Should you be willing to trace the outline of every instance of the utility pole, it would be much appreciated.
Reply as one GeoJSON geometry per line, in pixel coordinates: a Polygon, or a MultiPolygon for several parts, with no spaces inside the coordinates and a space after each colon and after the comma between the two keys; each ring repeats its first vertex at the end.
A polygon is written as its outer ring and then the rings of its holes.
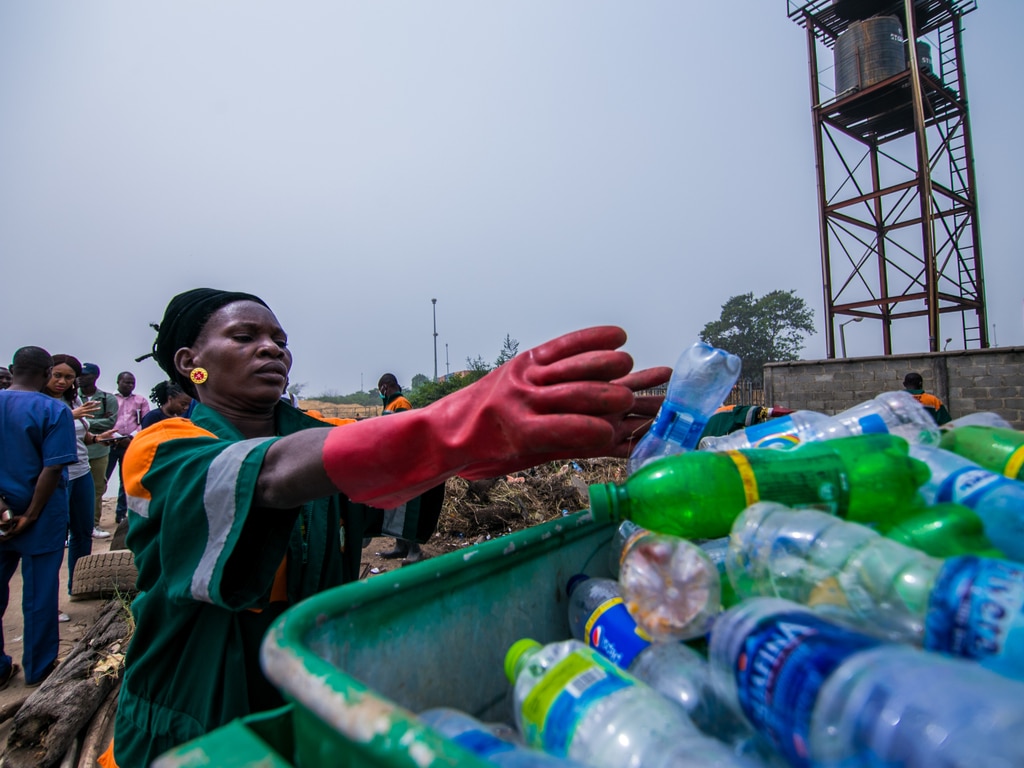
{"type": "Polygon", "coordinates": [[[436,384],[438,378],[437,345],[436,314],[436,305],[437,301],[436,297],[431,299],[432,304],[433,318],[433,336],[434,358],[434,375],[433,379],[436,384]]]}

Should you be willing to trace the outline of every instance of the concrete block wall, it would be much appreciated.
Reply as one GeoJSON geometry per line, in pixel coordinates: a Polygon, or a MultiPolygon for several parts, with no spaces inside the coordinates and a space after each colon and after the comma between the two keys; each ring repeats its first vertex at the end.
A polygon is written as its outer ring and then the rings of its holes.
{"type": "Polygon", "coordinates": [[[833,414],[872,398],[882,392],[902,389],[903,376],[910,371],[921,372],[926,390],[942,399],[954,418],[978,411],[992,411],[1001,415],[1018,429],[1024,429],[1024,346],[948,352],[778,363],[764,366],[765,403],[798,409],[807,409],[833,414]]]}

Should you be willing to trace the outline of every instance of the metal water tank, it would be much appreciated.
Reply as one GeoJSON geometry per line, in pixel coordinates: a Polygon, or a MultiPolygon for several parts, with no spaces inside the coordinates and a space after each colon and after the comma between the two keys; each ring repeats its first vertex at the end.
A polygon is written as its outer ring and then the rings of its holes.
{"type": "Polygon", "coordinates": [[[835,83],[837,95],[854,90],[866,88],[906,70],[907,64],[902,26],[896,16],[878,16],[861,21],[853,22],[837,39],[834,50],[835,68],[835,83]]]}

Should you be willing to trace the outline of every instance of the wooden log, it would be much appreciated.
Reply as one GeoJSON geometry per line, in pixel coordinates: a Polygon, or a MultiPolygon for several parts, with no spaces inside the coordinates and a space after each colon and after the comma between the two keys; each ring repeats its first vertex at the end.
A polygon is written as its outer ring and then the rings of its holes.
{"type": "Polygon", "coordinates": [[[119,680],[90,723],[85,733],[82,745],[81,755],[78,761],[78,768],[96,768],[99,756],[105,752],[113,736],[113,729],[120,687],[119,680]]]}
{"type": "Polygon", "coordinates": [[[130,615],[124,605],[118,600],[111,600],[88,633],[77,643],[68,656],[26,701],[14,718],[4,754],[0,761],[1,768],[53,768],[59,765],[83,728],[90,720],[118,682],[123,668],[123,656],[131,631],[130,615]]]}

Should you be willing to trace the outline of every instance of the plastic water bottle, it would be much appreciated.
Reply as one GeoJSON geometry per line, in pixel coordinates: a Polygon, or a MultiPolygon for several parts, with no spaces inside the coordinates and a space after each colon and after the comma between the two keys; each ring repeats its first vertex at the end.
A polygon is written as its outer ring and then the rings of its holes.
{"type": "Polygon", "coordinates": [[[622,520],[613,535],[609,550],[609,568],[613,577],[618,577],[621,559],[624,553],[629,547],[632,541],[650,532],[630,520],[622,520]]]}
{"type": "Polygon", "coordinates": [[[835,624],[792,602],[771,598],[752,598],[722,614],[711,633],[710,659],[714,687],[798,768],[814,765],[931,767],[936,766],[1006,767],[1024,764],[1024,741],[1017,736],[1024,724],[1024,685],[963,659],[951,659],[899,644],[891,644],[835,624]]]}
{"type": "Polygon", "coordinates": [[[811,411],[797,411],[792,414],[767,421],[723,437],[701,443],[702,449],[719,451],[752,448],[790,448],[800,443],[840,438],[865,434],[890,434],[902,437],[912,444],[938,445],[941,433],[934,420],[923,406],[906,391],[901,390],[881,394],[872,399],[833,416],[828,416],[811,411]]]}
{"type": "Polygon", "coordinates": [[[652,643],[652,637],[641,628],[627,609],[619,583],[615,580],[576,574],[569,580],[566,590],[569,596],[568,615],[572,636],[600,653],[621,668],[628,669],[636,657],[652,643]]]}
{"type": "Polygon", "coordinates": [[[657,640],[684,640],[706,635],[714,618],[721,610],[721,583],[718,569],[701,547],[681,537],[664,534],[648,533],[633,540],[622,556],[619,577],[624,600],[630,614],[649,636],[657,640]]]}
{"type": "Polygon", "coordinates": [[[625,608],[618,583],[614,580],[578,574],[571,578],[567,590],[570,596],[568,612],[572,636],[600,653],[619,667],[625,669],[677,705],[699,729],[726,741],[749,735],[727,709],[716,704],[709,677],[706,658],[681,642],[653,642],[625,608]]]}
{"type": "Polygon", "coordinates": [[[523,638],[510,648],[505,659],[505,674],[514,685],[515,719],[526,743],[559,757],[567,757],[597,768],[737,768],[751,763],[733,754],[726,745],[700,733],[688,718],[664,697],[576,639],[543,645],[533,640],[523,638]]]}
{"type": "Polygon", "coordinates": [[[779,504],[761,503],[746,509],[734,524],[726,568],[737,592],[744,596],[769,596],[787,599],[816,609],[821,614],[856,625],[859,629],[949,655],[971,658],[1006,676],[1024,680],[1024,565],[1004,560],[966,556],[938,559],[888,539],[861,525],[849,523],[815,510],[790,510],[779,504]]]}
{"type": "MultiPolygon", "coordinates": [[[[995,547],[1014,560],[1024,562],[1024,483],[1002,476],[948,450],[926,446],[913,446],[911,455],[927,464],[931,476],[921,488],[921,494],[927,503],[954,502],[972,509],[982,521],[985,534],[995,547]]],[[[975,429],[965,426],[962,430],[975,429]]]]}
{"type": "Polygon", "coordinates": [[[694,450],[711,414],[722,404],[737,380],[741,367],[741,358],[699,341],[683,352],[678,361],[668,384],[665,400],[650,428],[637,445],[629,459],[628,468],[630,473],[635,472],[646,463],[657,458],[694,450]]]}
{"type": "Polygon", "coordinates": [[[590,506],[597,520],[630,520],[647,529],[691,539],[710,539],[728,535],[734,520],[743,509],[760,500],[778,501],[792,507],[815,506],[851,520],[869,522],[878,516],[880,510],[903,510],[908,518],[921,504],[916,490],[929,476],[927,465],[909,457],[907,441],[891,435],[866,435],[805,444],[790,450],[754,449],[721,453],[697,451],[653,461],[621,484],[596,484],[589,487],[590,506]]]}
{"type": "Polygon", "coordinates": [[[727,435],[706,437],[700,441],[700,450],[722,451],[755,448],[790,448],[800,443],[810,441],[816,433],[824,429],[830,417],[824,414],[808,410],[799,410],[787,415],[769,419],[759,424],[755,424],[727,435]]]}
{"type": "Polygon", "coordinates": [[[468,714],[452,708],[438,707],[421,712],[418,717],[430,727],[456,744],[489,762],[504,768],[584,768],[582,764],[522,746],[502,736],[507,728],[486,724],[468,714]]]}
{"type": "Polygon", "coordinates": [[[1024,433],[1013,429],[986,426],[966,425],[944,431],[942,438],[941,447],[967,459],[989,470],[1017,480],[1024,480],[1024,433]]]}

